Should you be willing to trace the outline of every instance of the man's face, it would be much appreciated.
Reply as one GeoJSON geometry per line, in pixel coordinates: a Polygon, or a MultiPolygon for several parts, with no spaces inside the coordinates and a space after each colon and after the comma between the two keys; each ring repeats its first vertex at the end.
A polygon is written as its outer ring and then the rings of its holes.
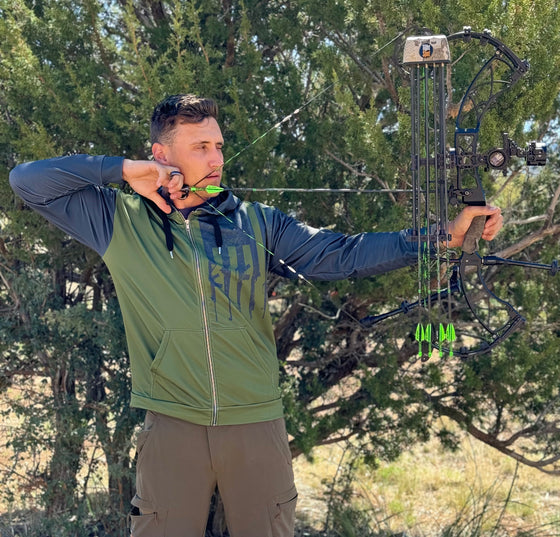
{"type": "MultiPolygon", "coordinates": [[[[183,123],[176,126],[173,132],[172,141],[168,144],[155,143],[152,148],[155,159],[160,163],[179,168],[184,178],[184,185],[202,187],[213,185],[219,186],[221,181],[223,161],[222,147],[224,142],[220,127],[214,118],[207,118],[199,123],[183,123]]],[[[203,198],[214,196],[200,191],[199,196],[203,198]]]]}

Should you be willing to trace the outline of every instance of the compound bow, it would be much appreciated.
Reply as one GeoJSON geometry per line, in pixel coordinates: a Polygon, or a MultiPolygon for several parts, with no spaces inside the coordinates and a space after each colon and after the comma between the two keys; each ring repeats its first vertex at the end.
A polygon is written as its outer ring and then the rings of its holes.
{"type": "Polygon", "coordinates": [[[481,267],[493,265],[512,265],[549,270],[554,275],[558,270],[557,262],[547,265],[506,259],[495,256],[480,256],[477,246],[485,225],[485,216],[475,218],[464,240],[460,257],[454,259],[446,252],[444,258],[441,249],[447,240],[448,205],[487,205],[479,168],[505,171],[512,157],[524,158],[527,165],[540,167],[546,163],[546,145],[533,142],[522,149],[504,132],[503,147],[496,147],[484,152],[477,150],[482,118],[499,97],[528,72],[529,64],[519,58],[506,46],[487,31],[476,33],[466,26],[463,31],[449,36],[435,35],[411,37],[406,40],[403,64],[410,68],[411,90],[411,168],[413,195],[413,239],[418,245],[418,300],[413,303],[404,302],[399,308],[384,314],[365,318],[361,322],[367,327],[398,314],[418,310],[419,316],[415,336],[419,346],[418,355],[424,360],[429,358],[433,348],[450,355],[457,354],[464,358],[488,352],[525,323],[525,319],[510,303],[494,294],[485,281],[481,267]],[[446,120],[451,115],[447,109],[446,69],[451,60],[449,42],[477,43],[493,47],[490,55],[467,88],[456,113],[453,148],[446,150],[446,120]],[[460,337],[452,321],[452,296],[461,295],[484,333],[460,337]],[[476,271],[478,287],[494,305],[502,308],[501,321],[496,325],[481,316],[479,305],[480,299],[468,284],[468,273],[476,271]],[[430,310],[435,303],[442,305],[445,300],[448,317],[447,324],[441,321],[434,323],[430,310]],[[447,269],[447,287],[442,289],[442,258],[447,269]],[[437,281],[437,291],[429,292],[432,275],[437,281]],[[431,273],[431,258],[435,252],[436,264],[435,275],[431,273]],[[453,351],[458,341],[460,346],[453,351]]]}

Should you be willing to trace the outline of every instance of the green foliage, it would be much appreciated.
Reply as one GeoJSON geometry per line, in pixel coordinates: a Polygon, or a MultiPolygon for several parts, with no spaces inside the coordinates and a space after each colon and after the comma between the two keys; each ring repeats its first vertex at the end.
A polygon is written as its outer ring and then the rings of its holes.
{"type": "MultiPolygon", "coordinates": [[[[111,279],[100,259],[21,206],[7,185],[8,171],[19,162],[78,152],[144,158],[149,155],[148,126],[152,108],[165,95],[184,91],[212,96],[218,100],[226,143],[226,182],[231,186],[366,188],[408,188],[410,155],[409,82],[401,63],[402,40],[424,28],[450,35],[468,24],[478,31],[488,28],[531,64],[531,70],[487,117],[479,140],[485,149],[500,144],[502,132],[509,132],[521,145],[533,138],[549,142],[550,165],[541,173],[527,172],[518,162],[510,177],[484,175],[487,192],[502,208],[507,225],[490,250],[548,263],[559,254],[555,197],[558,187],[557,133],[560,21],[555,2],[500,1],[393,1],[333,0],[196,2],[132,0],[0,0],[0,297],[0,393],[10,406],[5,412],[22,424],[6,441],[24,460],[40,457],[40,464],[25,469],[25,478],[50,517],[87,510],[87,484],[77,483],[78,471],[103,472],[89,460],[88,446],[98,446],[104,453],[109,480],[111,511],[126,510],[133,488],[130,455],[134,428],[142,416],[128,409],[130,383],[124,333],[111,279]],[[64,489],[45,486],[57,478],[72,485],[64,489]]],[[[560,371],[558,361],[560,282],[537,272],[488,270],[487,280],[498,295],[510,298],[529,320],[522,336],[512,337],[492,354],[466,362],[437,358],[426,364],[412,363],[416,347],[410,336],[416,321],[409,315],[365,333],[357,321],[369,314],[387,311],[415,295],[415,270],[404,269],[378,278],[306,286],[271,280],[271,292],[282,306],[275,314],[287,418],[294,453],[311,455],[314,446],[341,438],[356,437],[368,462],[395,458],[403,448],[436,434],[448,446],[455,446],[453,435],[436,424],[442,415],[499,449],[556,472],[560,371]]],[[[272,204],[310,224],[349,233],[402,229],[410,225],[410,201],[405,194],[352,195],[268,194],[250,197],[272,204]]],[[[457,103],[484,58],[485,50],[467,54],[453,65],[453,105],[457,103]]],[[[15,471],[4,473],[4,494],[15,500],[23,494],[15,471]]],[[[124,531],[122,521],[103,515],[115,535],[124,531]]]]}

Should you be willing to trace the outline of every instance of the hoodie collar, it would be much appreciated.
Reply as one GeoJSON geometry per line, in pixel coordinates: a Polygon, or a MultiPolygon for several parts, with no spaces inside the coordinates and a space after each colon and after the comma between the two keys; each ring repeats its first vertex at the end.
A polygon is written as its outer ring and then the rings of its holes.
{"type": "Polygon", "coordinates": [[[201,214],[211,215],[217,217],[207,220],[213,226],[216,245],[220,255],[223,244],[223,239],[219,223],[218,218],[222,213],[226,214],[234,210],[241,203],[239,199],[233,195],[231,191],[225,191],[189,211],[186,216],[177,209],[162,188],[159,192],[173,209],[169,215],[164,212],[152,201],[145,198],[161,219],[167,248],[172,259],[174,246],[170,222],[171,220],[177,223],[183,223],[184,219],[193,212],[198,212],[201,214]]]}

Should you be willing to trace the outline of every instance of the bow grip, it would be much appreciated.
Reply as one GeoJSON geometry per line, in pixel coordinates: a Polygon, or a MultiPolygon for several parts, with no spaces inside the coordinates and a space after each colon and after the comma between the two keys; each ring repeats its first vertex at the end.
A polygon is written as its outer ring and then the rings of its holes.
{"type": "Polygon", "coordinates": [[[478,243],[482,235],[486,222],[487,216],[483,215],[478,216],[474,217],[469,228],[466,233],[463,241],[462,250],[464,253],[471,254],[478,250],[478,243]]]}

